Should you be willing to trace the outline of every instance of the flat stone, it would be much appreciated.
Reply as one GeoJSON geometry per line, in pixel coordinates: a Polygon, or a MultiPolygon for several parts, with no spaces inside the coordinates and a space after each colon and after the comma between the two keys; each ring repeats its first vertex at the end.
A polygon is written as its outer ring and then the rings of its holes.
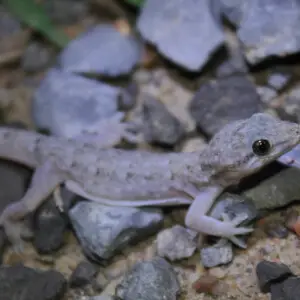
{"type": "Polygon", "coordinates": [[[241,75],[229,76],[231,77],[219,78],[216,80],[211,80],[201,85],[199,89],[195,94],[191,101],[189,110],[197,125],[207,136],[212,136],[227,124],[233,121],[251,117],[255,113],[262,112],[262,104],[261,102],[255,86],[246,76],[241,75]]]}
{"type": "Polygon", "coordinates": [[[34,94],[33,105],[33,118],[36,125],[39,129],[47,130],[55,136],[73,137],[79,135],[84,131],[96,131],[101,121],[105,118],[111,117],[117,112],[118,102],[118,98],[120,94],[120,89],[92,79],[88,79],[81,76],[62,71],[58,69],[51,69],[47,74],[39,87],[34,94]]]}
{"type": "Polygon", "coordinates": [[[156,233],[162,226],[164,216],[159,208],[144,208],[122,207],[105,206],[91,201],[80,201],[75,206],[70,209],[69,214],[70,219],[76,234],[82,246],[84,253],[93,260],[105,263],[105,261],[114,256],[117,252],[121,252],[127,245],[144,239],[150,235],[156,233]]]}
{"type": "Polygon", "coordinates": [[[251,0],[243,1],[242,5],[240,1],[227,1],[223,0],[223,13],[238,27],[237,34],[242,44],[246,58],[251,64],[256,64],[271,56],[285,57],[285,56],[299,52],[300,48],[300,33],[296,30],[300,25],[300,2],[293,0],[280,1],[266,0],[251,0]]]}
{"type": "Polygon", "coordinates": [[[224,36],[222,28],[215,20],[212,15],[210,8],[210,0],[197,1],[191,0],[149,0],[144,3],[137,23],[137,27],[143,38],[156,46],[159,52],[178,65],[191,71],[200,71],[213,54],[224,42],[224,36]]]}
{"type": "Polygon", "coordinates": [[[116,26],[108,24],[104,24],[96,26],[70,42],[61,54],[59,59],[60,65],[66,72],[94,74],[110,76],[119,76],[128,74],[142,58],[143,45],[139,39],[131,32],[125,33],[117,30],[116,26]]]}

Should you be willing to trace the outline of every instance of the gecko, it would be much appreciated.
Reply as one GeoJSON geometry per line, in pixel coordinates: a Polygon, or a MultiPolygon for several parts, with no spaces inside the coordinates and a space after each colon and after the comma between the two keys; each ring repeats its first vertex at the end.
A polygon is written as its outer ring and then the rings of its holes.
{"type": "Polygon", "coordinates": [[[128,129],[128,124],[116,122],[102,128],[104,133],[86,133],[81,136],[70,138],[43,135],[33,131],[1,127],[0,132],[0,157],[27,165],[35,170],[28,189],[20,200],[7,206],[0,216],[0,224],[4,229],[9,240],[15,248],[21,249],[22,241],[21,234],[23,226],[22,221],[29,213],[34,212],[62,183],[70,191],[87,199],[101,204],[113,206],[166,206],[189,205],[184,221],[186,226],[202,234],[224,237],[236,242],[237,236],[250,233],[254,228],[238,226],[243,220],[238,219],[226,220],[215,219],[207,215],[217,197],[228,187],[236,184],[245,177],[256,172],[290,150],[300,142],[300,125],[279,119],[266,113],[256,113],[249,118],[232,122],[224,126],[210,141],[204,149],[192,152],[180,152],[158,153],[141,150],[129,150],[110,147],[120,141],[120,137],[133,141],[135,137],[128,129]],[[106,138],[110,130],[112,138],[106,138]]]}

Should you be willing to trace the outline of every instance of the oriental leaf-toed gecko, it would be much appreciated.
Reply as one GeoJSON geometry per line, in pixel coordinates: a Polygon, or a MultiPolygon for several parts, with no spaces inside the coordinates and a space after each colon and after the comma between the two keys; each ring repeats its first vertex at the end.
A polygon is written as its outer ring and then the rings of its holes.
{"type": "Polygon", "coordinates": [[[250,233],[252,229],[238,226],[242,220],[218,220],[206,215],[216,199],[224,189],[231,185],[236,184],[243,178],[257,171],[290,150],[300,142],[300,125],[280,120],[268,114],[258,113],[249,118],[228,124],[212,138],[207,147],[200,151],[185,153],[156,153],[137,150],[105,149],[119,141],[122,136],[130,140],[135,139],[127,130],[127,124],[115,122],[115,126],[109,127],[115,134],[113,139],[106,140],[107,127],[102,134],[87,134],[82,138],[67,139],[42,135],[37,133],[9,128],[0,128],[0,158],[17,161],[35,169],[31,184],[23,198],[19,201],[7,206],[0,217],[0,222],[13,246],[21,247],[21,220],[40,205],[60,184],[65,184],[67,189],[90,200],[107,205],[120,206],[147,206],[190,205],[185,220],[186,226],[201,233],[224,237],[234,240],[236,235],[250,233]]]}

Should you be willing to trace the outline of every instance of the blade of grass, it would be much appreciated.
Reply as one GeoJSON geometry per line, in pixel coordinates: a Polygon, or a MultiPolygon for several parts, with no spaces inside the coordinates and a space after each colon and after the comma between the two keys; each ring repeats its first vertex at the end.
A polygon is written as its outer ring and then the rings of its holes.
{"type": "Polygon", "coordinates": [[[53,43],[60,47],[64,47],[69,41],[69,37],[60,30],[56,28],[49,17],[41,4],[37,4],[34,0],[4,0],[4,3],[10,11],[14,14],[22,21],[30,27],[41,33],[49,39],[53,43]]]}
{"type": "Polygon", "coordinates": [[[139,7],[139,8],[143,5],[144,1],[145,0],[126,0],[124,1],[135,6],[139,7]]]}

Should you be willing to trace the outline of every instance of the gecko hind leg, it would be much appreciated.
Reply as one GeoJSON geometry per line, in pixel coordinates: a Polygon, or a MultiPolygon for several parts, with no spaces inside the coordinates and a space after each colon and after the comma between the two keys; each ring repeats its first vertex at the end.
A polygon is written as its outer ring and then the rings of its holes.
{"type": "Polygon", "coordinates": [[[23,243],[21,238],[24,225],[22,221],[28,214],[36,210],[41,205],[60,183],[64,182],[64,176],[62,173],[53,161],[48,161],[37,168],[33,176],[29,187],[22,199],[7,206],[2,213],[0,217],[0,224],[4,229],[7,237],[15,249],[19,249],[19,252],[23,247],[23,243]]]}

